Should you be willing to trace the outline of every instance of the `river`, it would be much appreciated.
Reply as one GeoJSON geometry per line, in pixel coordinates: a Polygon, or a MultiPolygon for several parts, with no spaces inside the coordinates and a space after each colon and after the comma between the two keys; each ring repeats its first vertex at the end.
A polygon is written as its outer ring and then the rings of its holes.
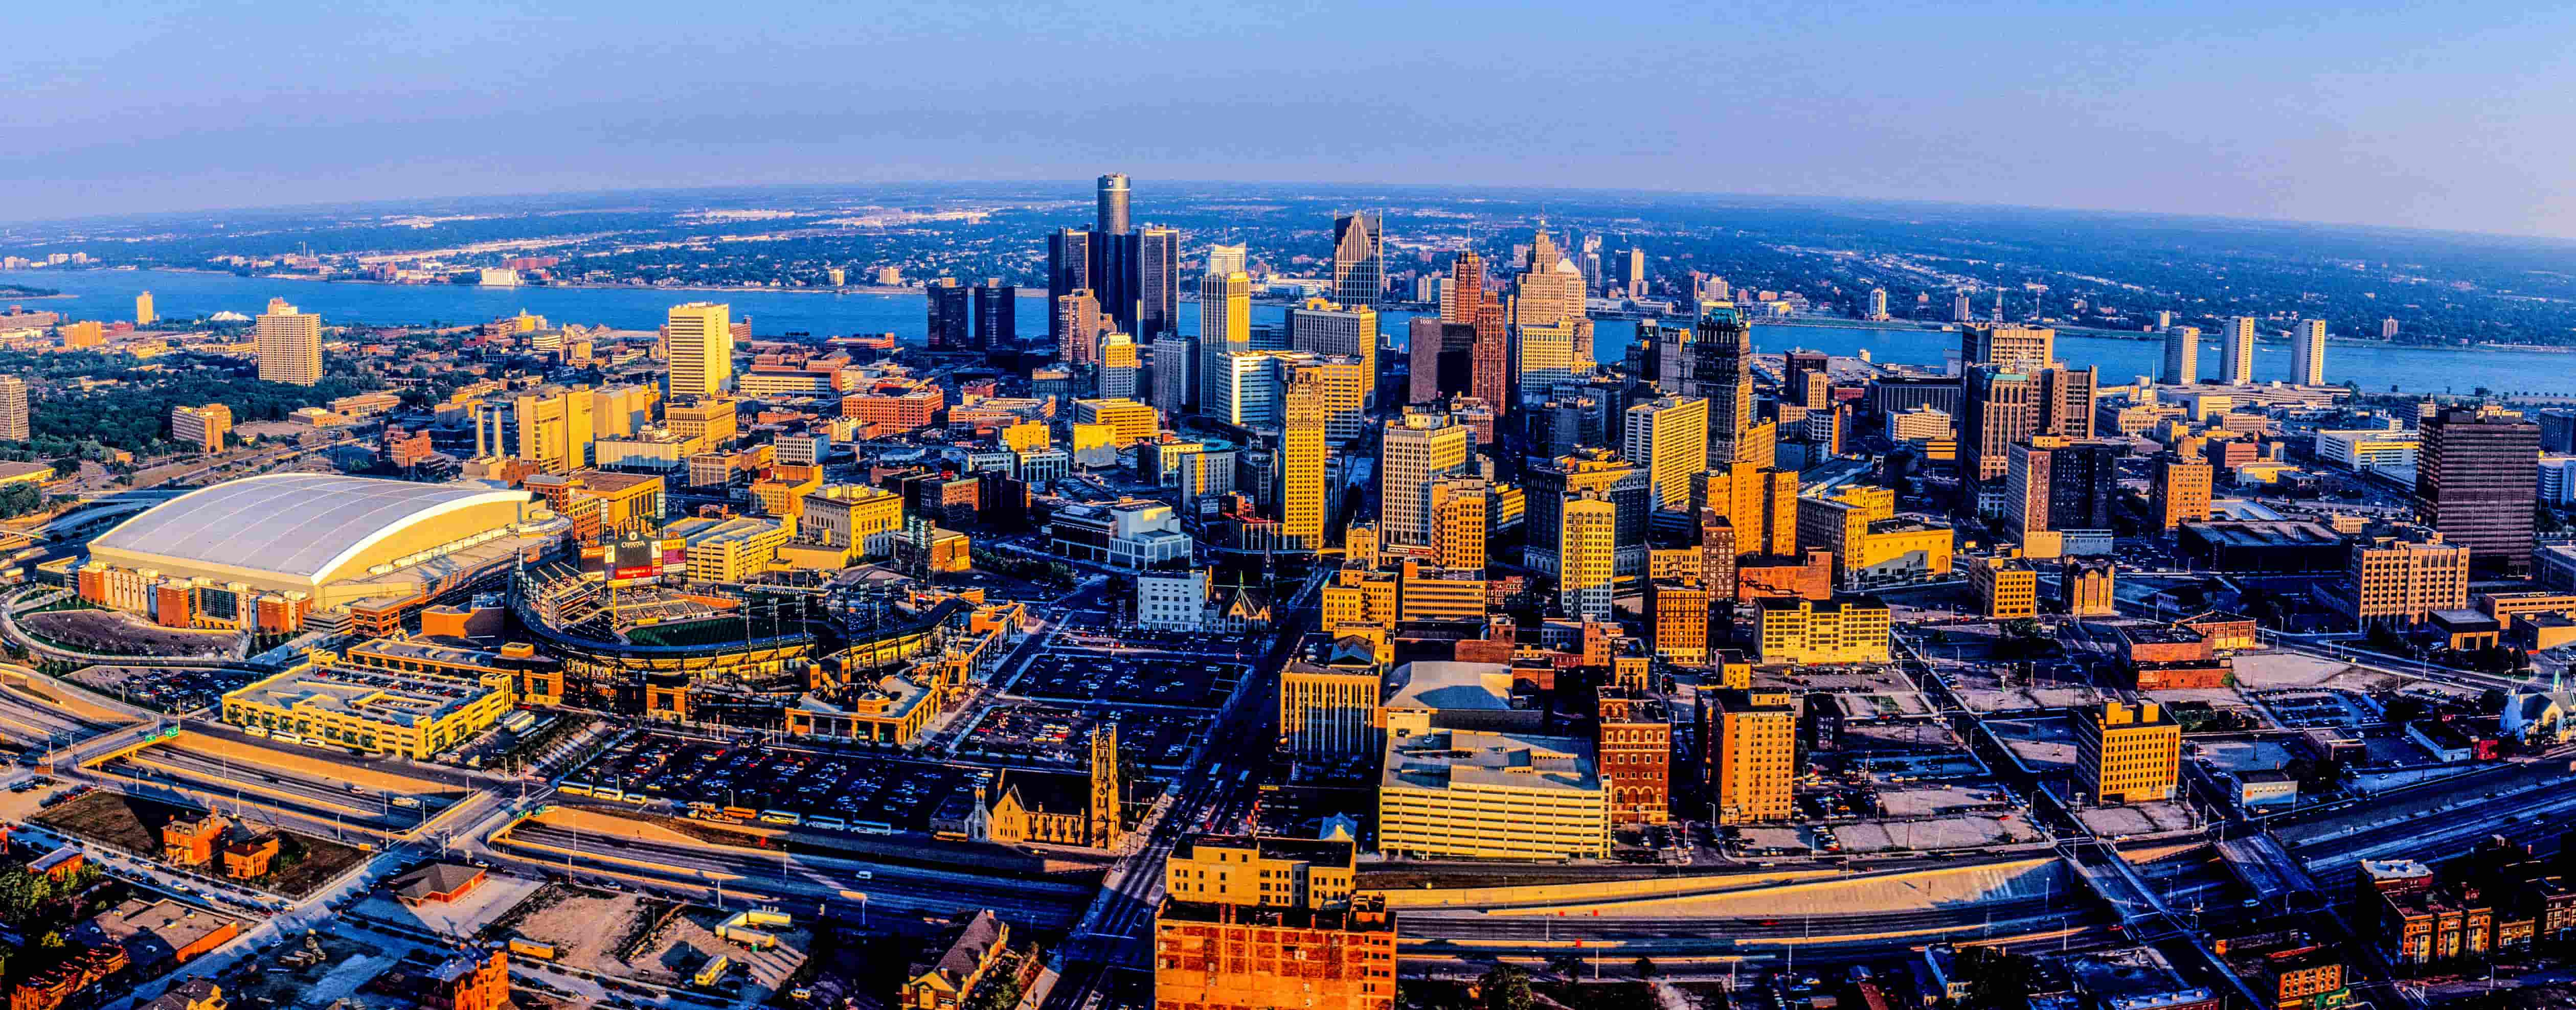
{"type": "MultiPolygon", "coordinates": [[[[186,319],[223,310],[256,315],[271,297],[281,297],[334,323],[477,323],[525,309],[559,324],[578,323],[628,329],[654,329],[674,303],[703,299],[730,303],[737,318],[748,315],[759,335],[883,333],[918,341],[924,329],[924,304],[919,294],[741,290],[697,291],[639,288],[487,288],[451,285],[398,285],[248,278],[218,272],[0,270],[0,282],[63,290],[67,297],[25,300],[27,306],[96,319],[130,318],[134,294],[151,289],[161,315],[186,319]]],[[[2576,395],[2576,355],[2529,351],[2465,350],[2334,344],[2325,353],[2328,380],[2356,382],[2363,391],[2466,394],[2481,386],[2503,394],[2576,395]]],[[[1755,329],[1756,347],[1767,353],[1802,347],[1848,357],[1866,349],[1876,361],[1939,365],[1957,335],[1932,330],[1762,324],[1755,329]]],[[[2060,334],[2058,355],[2072,365],[2099,367],[2104,382],[2114,384],[2159,371],[2162,349],[2157,341],[2060,334]]],[[[1596,356],[1603,361],[1618,361],[1635,335],[1632,322],[1604,319],[1596,325],[1596,356]]],[[[2258,346],[2255,380],[2288,380],[2291,354],[2284,343],[2258,346]]],[[[1022,337],[1042,337],[1048,327],[1043,297],[1023,295],[1016,321],[1022,337]]],[[[1388,312],[1380,325],[1400,342],[1412,313],[1388,312]]],[[[2217,341],[2204,334],[2201,375],[2214,374],[2218,366],[2217,341]]],[[[1281,304],[1255,305],[1255,321],[1276,321],[1285,314],[1281,304]]],[[[1196,305],[1185,301],[1178,307],[1184,332],[1196,332],[1196,305]]]]}

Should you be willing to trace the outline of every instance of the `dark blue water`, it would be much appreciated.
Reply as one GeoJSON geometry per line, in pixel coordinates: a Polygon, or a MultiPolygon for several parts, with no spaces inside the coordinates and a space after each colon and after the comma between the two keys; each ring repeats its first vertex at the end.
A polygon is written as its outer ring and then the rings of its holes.
{"type": "MultiPolygon", "coordinates": [[[[130,319],[134,294],[151,289],[162,316],[186,318],[227,310],[256,315],[271,297],[281,297],[334,323],[477,323],[526,309],[555,322],[649,330],[661,324],[670,305],[697,299],[729,303],[737,319],[749,316],[761,337],[799,331],[819,335],[891,332],[906,340],[919,340],[925,328],[925,303],[919,294],[852,294],[743,290],[712,292],[624,288],[482,288],[469,286],[332,283],[154,271],[32,271],[0,271],[0,281],[63,290],[69,297],[28,301],[30,307],[66,312],[75,319],[130,319]]],[[[2502,393],[2576,394],[2576,355],[2515,351],[2451,351],[2420,348],[2329,345],[2327,380],[2356,382],[2366,392],[2468,393],[2479,386],[2502,393]]],[[[1939,365],[1958,337],[1940,331],[1761,324],[1754,333],[1759,350],[1771,353],[1799,347],[1848,356],[1866,349],[1876,361],[1939,365]]],[[[2119,383],[2160,370],[2160,342],[2060,334],[2058,355],[2074,366],[2098,366],[2106,383],[2119,383]]],[[[1596,325],[1596,357],[1617,362],[1634,336],[1634,323],[1604,319],[1596,325]]],[[[2288,380],[2291,356],[2285,344],[2259,347],[2254,376],[2257,381],[2288,380]]],[[[1023,297],[1016,321],[1022,337],[1043,337],[1048,321],[1043,297],[1023,297]]],[[[1380,327],[1401,342],[1412,313],[1388,312],[1380,327]]],[[[2204,336],[2202,375],[2215,373],[2218,357],[2215,341],[2204,336]]],[[[1196,331],[1196,305],[1185,301],[1178,308],[1184,333],[1196,331]]],[[[1282,305],[1256,305],[1256,321],[1277,321],[1286,311],[1282,305]]]]}

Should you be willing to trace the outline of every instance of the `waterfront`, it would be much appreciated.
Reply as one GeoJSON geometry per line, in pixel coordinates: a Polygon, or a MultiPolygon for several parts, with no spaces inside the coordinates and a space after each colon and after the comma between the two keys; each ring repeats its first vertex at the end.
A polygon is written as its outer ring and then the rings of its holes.
{"type": "MultiPolygon", "coordinates": [[[[0,271],[0,281],[62,290],[67,297],[27,300],[26,305],[89,319],[130,319],[133,295],[150,289],[163,316],[185,319],[225,310],[256,315],[270,297],[281,297],[334,323],[479,323],[524,309],[556,322],[638,329],[656,328],[671,305],[693,300],[725,301],[761,335],[889,333],[917,342],[925,326],[920,294],[742,290],[700,291],[613,287],[523,288],[323,282],[170,271],[0,271]]],[[[2329,379],[2354,382],[2365,392],[2461,394],[2483,387],[2502,393],[2576,395],[2576,356],[2536,351],[2466,350],[2335,344],[2326,352],[2329,379]]],[[[1939,365],[1958,337],[1937,330],[1765,324],[1754,331],[1758,349],[1769,354],[1800,347],[1849,356],[1866,349],[1877,362],[1939,365]]],[[[2060,334],[2058,355],[2072,365],[2098,367],[2105,384],[2159,372],[2163,348],[2158,341],[2060,334]]],[[[1603,319],[1596,324],[1596,356],[1616,362],[1634,337],[1634,322],[1603,319]]],[[[2285,344],[2258,346],[2254,377],[2259,381],[2288,380],[2291,356],[2285,344]]],[[[1016,327],[1023,338],[1041,338],[1048,327],[1043,297],[1023,293],[1016,327]]],[[[1414,313],[1388,312],[1380,327],[1400,344],[1414,313]]],[[[2203,335],[2201,374],[2212,375],[2219,367],[2216,340],[2203,335]]],[[[1256,321],[1275,322],[1285,314],[1284,304],[1256,305],[1256,321]]],[[[1178,308],[1185,333],[1196,329],[1196,305],[1185,301],[1178,308]]]]}

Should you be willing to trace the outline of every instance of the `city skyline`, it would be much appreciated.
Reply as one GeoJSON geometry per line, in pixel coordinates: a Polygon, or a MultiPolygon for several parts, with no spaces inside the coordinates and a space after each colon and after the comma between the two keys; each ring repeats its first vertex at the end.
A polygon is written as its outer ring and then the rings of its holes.
{"type": "Polygon", "coordinates": [[[1334,74],[1385,69],[1408,100],[1379,103],[1297,97],[1324,71],[1250,39],[1336,18],[1236,9],[1211,18],[1160,19],[1149,8],[983,20],[972,38],[950,27],[869,25],[856,37],[748,19],[711,25],[671,4],[621,6],[619,32],[600,34],[582,16],[469,18],[369,6],[246,20],[184,9],[131,18],[56,7],[31,12],[27,30],[81,56],[0,71],[15,90],[45,95],[13,123],[0,220],[265,205],[283,182],[304,199],[337,200],[949,178],[1019,181],[1085,178],[1106,162],[1141,179],[1289,179],[1325,183],[1476,181],[1511,186],[1603,183],[1646,191],[1942,201],[2442,229],[2513,235],[2576,236],[2576,204],[2535,167],[2567,160],[2545,99],[2576,15],[2508,10],[2341,12],[2190,5],[2172,13],[2006,4],[1966,22],[1926,12],[1711,11],[1659,4],[1592,12],[1546,37],[1558,57],[1525,67],[1440,73],[1457,58],[1420,52],[1407,28],[1463,29],[1487,47],[1525,48],[1531,29],[1419,8],[1398,12],[1385,31],[1350,37],[1334,74]],[[1786,45],[1731,47],[1724,85],[1656,68],[1631,41],[1696,28],[1719,36],[1755,25],[1786,45]],[[1112,141],[1137,121],[1225,121],[1216,111],[1252,103],[1332,127],[1224,130],[1189,150],[1112,141]],[[1606,83],[1614,66],[1623,85],[1668,99],[1635,105],[1621,134],[1647,143],[1550,145],[1594,120],[1580,82],[1606,83]],[[679,52],[734,55],[761,75],[715,70],[686,93],[636,80],[679,52]],[[255,66],[208,62],[191,44],[249,30],[308,59],[255,66]],[[1031,77],[1077,39],[1102,47],[1097,83],[1066,94],[1031,77]],[[1219,56],[1188,89],[1151,88],[1148,56],[1176,45],[1219,56]],[[471,53],[498,47],[556,57],[504,84],[467,72],[471,53]],[[837,69],[862,52],[904,85],[862,99],[841,96],[837,69]],[[262,156],[275,139],[343,152],[324,171],[262,156]],[[2049,157],[1992,158],[1974,152],[2017,139],[2036,122],[2049,157]],[[991,74],[969,83],[930,70],[970,45],[991,74]],[[189,169],[133,155],[167,142],[191,145],[189,169]],[[2015,66],[1993,79],[1941,72],[1952,61],[2015,66]],[[2435,114],[2467,100],[2486,113],[2468,121],[2435,114]],[[2189,58],[2140,59],[2128,40],[2189,58]],[[1830,46],[1839,59],[1810,60],[1801,41],[1830,46]],[[2299,51],[2333,54],[2310,65],[2278,58],[2299,51]],[[1476,100],[1488,90],[1521,96],[1509,104],[1476,100]]]}

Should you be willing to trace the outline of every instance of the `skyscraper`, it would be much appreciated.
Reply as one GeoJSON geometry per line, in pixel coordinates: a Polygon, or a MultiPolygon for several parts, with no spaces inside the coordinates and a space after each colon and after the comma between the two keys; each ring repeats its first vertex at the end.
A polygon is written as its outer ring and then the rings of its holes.
{"type": "Polygon", "coordinates": [[[1883,321],[1889,318],[1887,291],[1882,288],[1873,288],[1867,293],[1866,319],[1874,321],[1883,321]]]}
{"type": "Polygon", "coordinates": [[[1016,338],[1016,307],[1018,299],[1016,285],[1000,284],[997,278],[972,289],[973,314],[972,347],[986,350],[1009,346],[1016,338]]]}
{"type": "Polygon", "coordinates": [[[1400,419],[1387,421],[1383,429],[1380,466],[1380,535],[1390,545],[1429,546],[1433,537],[1429,485],[1435,479],[1466,471],[1473,457],[1474,433],[1443,412],[1408,409],[1400,419]]]}
{"type": "Polygon", "coordinates": [[[1753,379],[1750,361],[1754,352],[1749,327],[1735,306],[1725,303],[1703,304],[1692,343],[1689,392],[1709,402],[1709,464],[1713,469],[1728,466],[1740,459],[1741,442],[1752,425],[1754,402],[1753,379]]]}
{"type": "Polygon", "coordinates": [[[1291,349],[1329,355],[1351,356],[1360,359],[1364,367],[1364,402],[1375,404],[1375,378],[1377,370],[1378,316],[1375,310],[1365,305],[1336,304],[1320,298],[1311,298],[1287,312],[1286,321],[1291,349]]]}
{"type": "Polygon", "coordinates": [[[1961,471],[1967,490],[1973,492],[1977,485],[1996,481],[2007,474],[2010,447],[2029,438],[2035,432],[2038,412],[2039,382],[2029,373],[1994,365],[1977,365],[1968,370],[1962,391],[1963,411],[1958,439],[1961,471]]]}
{"type": "Polygon", "coordinates": [[[720,396],[731,379],[733,338],[728,304],[692,301],[669,309],[666,323],[669,375],[669,395],[674,398],[720,396]]]}
{"type": "Polygon", "coordinates": [[[1137,232],[1135,238],[1137,281],[1137,316],[1133,332],[1140,341],[1149,341],[1177,331],[1177,314],[1180,248],[1178,230],[1163,226],[1147,226],[1137,232]]]}
{"type": "Polygon", "coordinates": [[[1625,457],[1646,468],[1649,474],[1650,500],[1656,509],[1686,512],[1690,496],[1691,475],[1707,470],[1708,402],[1698,397],[1667,397],[1636,404],[1626,410],[1625,457]]]}
{"type": "Polygon", "coordinates": [[[2181,523],[2206,521],[2211,513],[2213,467],[2205,460],[2168,453],[2157,457],[2150,489],[2149,517],[2157,522],[2159,530],[2170,532],[2181,523]]]}
{"type": "Polygon", "coordinates": [[[1485,302],[1483,260],[1473,250],[1463,250],[1454,257],[1450,269],[1450,282],[1443,290],[1439,316],[1442,322],[1472,324],[1476,319],[1478,310],[1485,302]]]}
{"type": "Polygon", "coordinates": [[[2222,346],[2221,374],[2224,382],[2233,385],[2251,384],[2256,338],[2256,318],[2248,316],[2239,316],[2231,319],[2227,336],[2222,346]]]}
{"type": "Polygon", "coordinates": [[[1563,502],[1591,493],[1616,506],[1615,559],[1619,576],[1643,575],[1646,558],[1646,535],[1652,508],[1650,477],[1641,465],[1623,458],[1615,450],[1586,448],[1532,466],[1527,473],[1524,563],[1543,574],[1555,574],[1560,566],[1562,545],[1557,541],[1563,525],[1559,513],[1563,502]]]}
{"type": "Polygon", "coordinates": [[[1964,323],[1973,320],[1973,308],[1970,296],[1964,292],[1955,294],[1952,302],[1951,321],[1955,323],[1964,323]]]}
{"type": "Polygon", "coordinates": [[[1333,227],[1333,276],[1335,300],[1346,306],[1377,308],[1383,295],[1385,273],[1382,248],[1382,213],[1361,211],[1335,217],[1333,227]]]}
{"type": "Polygon", "coordinates": [[[1178,418],[1192,402],[1198,364],[1195,338],[1176,336],[1163,336],[1152,343],[1152,405],[1167,418],[1178,418]]]}
{"type": "Polygon", "coordinates": [[[1475,328],[1470,325],[1447,323],[1435,318],[1414,318],[1408,323],[1408,359],[1409,381],[1406,402],[1414,404],[1436,403],[1454,395],[1472,395],[1475,340],[1475,328]]]}
{"type": "Polygon", "coordinates": [[[963,350],[973,347],[973,326],[976,309],[973,289],[961,285],[953,278],[942,277],[930,282],[926,287],[926,346],[933,350],[963,350]]]}
{"type": "Polygon", "coordinates": [[[1216,384],[1225,380],[1226,359],[1229,354],[1251,350],[1250,295],[1252,282],[1247,274],[1236,272],[1222,275],[1211,274],[1202,278],[1199,285],[1199,324],[1198,347],[1200,374],[1198,389],[1199,402],[1203,411],[1216,384]]]}
{"type": "Polygon", "coordinates": [[[158,320],[153,294],[148,290],[137,294],[135,301],[135,321],[137,326],[149,326],[158,320]]]}
{"type": "Polygon", "coordinates": [[[1428,497],[1432,532],[1433,563],[1443,569],[1483,569],[1487,562],[1487,536],[1491,523],[1492,490],[1484,479],[1472,477],[1455,477],[1432,481],[1428,497]]]}
{"type": "MultiPolygon", "coordinates": [[[[1048,236],[1048,295],[1050,310],[1066,296],[1078,290],[1090,290],[1093,286],[1090,259],[1092,243],[1090,233],[1075,228],[1064,228],[1048,236]]],[[[1051,323],[1049,337],[1061,348],[1064,344],[1064,334],[1051,323]]]]}
{"type": "Polygon", "coordinates": [[[1609,620],[1614,617],[1613,590],[1618,509],[1597,492],[1583,492],[1564,498],[1559,511],[1559,604],[1568,617],[1586,620],[1609,620]]]}
{"type": "Polygon", "coordinates": [[[1113,173],[1100,176],[1097,181],[1097,231],[1109,235],[1122,235],[1130,230],[1129,200],[1130,196],[1128,177],[1123,174],[1113,173]]]}
{"type": "Polygon", "coordinates": [[[2014,371],[2033,371],[2049,367],[2054,361],[2053,328],[1987,323],[1961,326],[1961,356],[1963,369],[1986,364],[2014,371]]]}
{"type": "MultiPolygon", "coordinates": [[[[1104,316],[1092,291],[1087,288],[1077,288],[1054,300],[1050,330],[1056,334],[1058,359],[1076,364],[1096,361],[1104,316]]],[[[938,297],[934,287],[933,298],[938,297]]]]}
{"type": "Polygon", "coordinates": [[[2415,492],[2417,509],[2445,541],[2467,547],[2477,571],[2520,576],[2532,565],[2540,437],[2538,425],[2518,415],[2493,409],[2445,408],[2423,422],[2415,492]]]}
{"type": "Polygon", "coordinates": [[[1281,532],[1308,550],[1323,548],[1326,517],[1327,451],[1325,397],[1321,375],[1313,370],[1293,375],[1282,395],[1278,491],[1281,532]]]}
{"type": "Polygon", "coordinates": [[[2324,363],[2326,347],[2327,323],[2322,319],[2304,319],[2299,322],[2293,341],[2293,381],[2299,385],[2315,386],[2324,384],[2324,363]]]}
{"type": "Polygon", "coordinates": [[[27,441],[30,436],[30,417],[28,387],[22,378],[14,375],[0,376],[0,441],[27,441]]]}
{"type": "Polygon", "coordinates": [[[2398,321],[2391,317],[2382,319],[2380,326],[2381,340],[2394,340],[2399,333],[2400,329],[2398,321]]]}
{"type": "Polygon", "coordinates": [[[267,311],[255,319],[255,345],[258,362],[258,378],[263,381],[309,386],[316,384],[322,375],[321,326],[319,315],[299,312],[281,298],[273,298],[268,304],[267,311]]]}
{"type": "Polygon", "coordinates": [[[2164,357],[2161,382],[2174,385],[2192,385],[2198,383],[2197,370],[2200,354],[2199,343],[2200,331],[2194,326],[2169,326],[2164,331],[2164,357]]]}
{"type": "Polygon", "coordinates": [[[1792,789],[1796,778],[1798,706],[1786,691],[1728,688],[1703,693],[1704,765],[1717,808],[1716,819],[1722,825],[1788,819],[1794,815],[1792,789]]]}
{"type": "Polygon", "coordinates": [[[1209,248],[1207,267],[1204,273],[1225,274],[1248,271],[1247,245],[1242,244],[1226,245],[1213,243],[1209,248]]]}

